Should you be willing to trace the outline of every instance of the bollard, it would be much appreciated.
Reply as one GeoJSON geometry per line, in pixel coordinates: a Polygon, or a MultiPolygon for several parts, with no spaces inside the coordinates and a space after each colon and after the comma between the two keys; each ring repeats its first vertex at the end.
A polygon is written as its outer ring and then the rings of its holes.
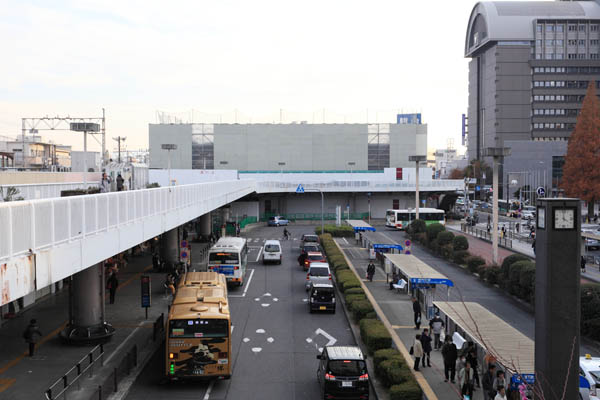
{"type": "Polygon", "coordinates": [[[117,381],[117,368],[114,368],[113,377],[114,388],[114,392],[117,392],[118,388],[117,381]]]}
{"type": "Polygon", "coordinates": [[[48,400],[53,400],[52,395],[52,389],[48,389],[46,392],[46,396],[48,400]]]}
{"type": "Polygon", "coordinates": [[[103,344],[100,344],[101,360],[100,366],[104,366],[104,353],[103,344]]]}
{"type": "Polygon", "coordinates": [[[100,384],[98,387],[98,391],[99,397],[98,395],[98,400],[102,400],[102,387],[100,384]]]}

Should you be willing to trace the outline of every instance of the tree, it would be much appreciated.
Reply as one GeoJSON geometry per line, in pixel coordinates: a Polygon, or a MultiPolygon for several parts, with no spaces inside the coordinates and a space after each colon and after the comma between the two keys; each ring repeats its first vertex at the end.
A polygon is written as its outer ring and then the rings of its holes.
{"type": "Polygon", "coordinates": [[[464,171],[460,169],[456,168],[455,168],[451,170],[449,174],[449,179],[462,179],[464,176],[464,171]]]}
{"type": "Polygon", "coordinates": [[[487,182],[492,175],[492,172],[490,167],[485,161],[481,160],[474,159],[470,163],[463,171],[465,177],[475,178],[479,181],[485,174],[486,178],[485,180],[487,184],[487,182]]]}
{"type": "Polygon", "coordinates": [[[0,187],[0,200],[5,201],[3,202],[18,201],[24,200],[24,198],[20,196],[16,196],[20,193],[19,189],[16,188],[12,186],[8,186],[10,187],[6,187],[6,194],[4,191],[5,187],[0,187]]]}
{"type": "Polygon", "coordinates": [[[588,202],[588,215],[593,215],[594,201],[600,198],[600,170],[598,166],[600,162],[600,101],[596,95],[596,82],[592,80],[588,85],[587,92],[583,102],[581,111],[577,118],[576,126],[569,139],[563,172],[562,184],[566,194],[572,197],[577,197],[588,202]]]}

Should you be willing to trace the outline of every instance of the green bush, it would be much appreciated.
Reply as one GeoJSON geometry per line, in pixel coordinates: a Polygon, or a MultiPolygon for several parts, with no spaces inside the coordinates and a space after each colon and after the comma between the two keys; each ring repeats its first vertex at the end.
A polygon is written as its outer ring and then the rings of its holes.
{"type": "Polygon", "coordinates": [[[591,284],[587,284],[581,285],[581,315],[580,322],[581,334],[588,336],[596,340],[600,340],[600,328],[596,325],[600,325],[600,284],[593,283],[591,284]],[[595,325],[596,327],[592,330],[595,325]]]}
{"type": "Polygon", "coordinates": [[[374,309],[370,301],[366,299],[362,300],[356,300],[350,303],[350,309],[352,312],[355,321],[359,321],[364,318],[365,318],[367,314],[373,312],[374,309]]]}
{"type": "Polygon", "coordinates": [[[442,247],[447,245],[451,245],[453,242],[454,237],[455,237],[453,233],[448,231],[443,231],[438,233],[436,240],[437,240],[440,247],[442,247]]]}
{"type": "Polygon", "coordinates": [[[440,254],[440,247],[438,242],[436,238],[432,241],[425,244],[431,249],[434,254],[440,254]]]}
{"type": "Polygon", "coordinates": [[[426,224],[424,220],[418,219],[413,221],[412,221],[406,230],[410,238],[414,240],[417,239],[420,233],[425,233],[426,228],[426,224]]]}
{"type": "Polygon", "coordinates": [[[510,266],[514,263],[520,261],[524,261],[529,260],[529,258],[523,255],[519,254],[513,254],[511,255],[506,257],[503,261],[501,266],[503,279],[504,282],[508,283],[508,281],[510,270],[510,266]]]}
{"type": "Polygon", "coordinates": [[[508,281],[508,288],[509,292],[513,295],[520,296],[521,292],[520,281],[521,271],[526,268],[531,264],[529,261],[518,261],[514,263],[510,266],[510,269],[508,281]]]}
{"type": "Polygon", "coordinates": [[[393,359],[398,358],[402,359],[402,355],[401,354],[398,350],[392,348],[388,348],[386,349],[381,349],[376,351],[373,356],[373,363],[376,369],[381,362],[389,359],[393,359]]]}
{"type": "Polygon", "coordinates": [[[453,239],[453,248],[455,252],[457,251],[461,251],[468,250],[469,246],[468,240],[465,236],[461,235],[456,235],[453,239]]]}
{"type": "Polygon", "coordinates": [[[583,317],[581,321],[582,329],[581,333],[590,338],[594,340],[600,340],[600,318],[591,319],[589,320],[584,320],[583,317]]]}
{"type": "Polygon", "coordinates": [[[440,254],[444,259],[448,260],[452,260],[454,257],[454,252],[453,248],[451,244],[448,244],[444,246],[441,246],[440,250],[440,254]]]}
{"type": "Polygon", "coordinates": [[[438,223],[434,223],[432,224],[431,224],[426,227],[426,231],[427,239],[429,243],[433,242],[437,237],[439,233],[445,230],[445,229],[444,225],[438,223]]]}
{"type": "Polygon", "coordinates": [[[500,267],[496,265],[490,265],[486,266],[486,272],[485,279],[488,283],[493,285],[495,284],[499,284],[502,277],[502,272],[500,267]]]}
{"type": "Polygon", "coordinates": [[[369,354],[373,354],[377,350],[391,347],[392,340],[390,335],[383,323],[375,319],[366,319],[366,318],[359,321],[361,336],[368,350],[369,354]]]}
{"type": "Polygon", "coordinates": [[[519,280],[520,290],[519,296],[524,300],[530,302],[528,303],[534,304],[535,298],[535,263],[527,261],[522,261],[528,264],[521,269],[519,280]]]}
{"type": "Polygon", "coordinates": [[[454,251],[453,256],[453,262],[457,264],[462,265],[466,263],[466,259],[470,257],[470,253],[468,251],[464,250],[460,250],[458,251],[454,251]]]}
{"type": "Polygon", "coordinates": [[[365,318],[368,319],[377,319],[378,317],[377,313],[374,311],[372,312],[370,312],[366,314],[365,318]]]}
{"type": "Polygon", "coordinates": [[[365,295],[365,293],[361,286],[356,288],[351,288],[345,291],[344,293],[347,297],[347,295],[360,294],[365,295]]]}
{"type": "Polygon", "coordinates": [[[359,288],[361,287],[361,283],[360,282],[357,278],[352,278],[354,279],[349,279],[344,281],[342,288],[342,290],[345,294],[345,291],[354,288],[359,288]]]}
{"type": "MultiPolygon", "coordinates": [[[[354,230],[351,226],[345,225],[339,226],[333,225],[324,225],[324,230],[326,234],[329,234],[334,237],[351,237],[353,238],[355,234],[354,230]]],[[[315,233],[319,235],[321,234],[321,227],[319,226],[315,228],[315,233]]]]}
{"type": "Polygon", "coordinates": [[[390,400],[422,400],[423,396],[422,390],[414,378],[399,385],[394,385],[390,388],[389,392],[389,396],[390,400]]]}
{"type": "Polygon", "coordinates": [[[363,294],[349,294],[345,293],[345,300],[347,303],[351,303],[357,300],[365,300],[367,299],[365,295],[363,294]]]}
{"type": "Polygon", "coordinates": [[[481,265],[485,265],[485,260],[482,258],[478,256],[471,256],[466,259],[466,261],[467,267],[469,271],[473,273],[478,272],[479,268],[481,265]]]}
{"type": "Polygon", "coordinates": [[[411,372],[406,365],[403,359],[397,358],[393,358],[381,362],[376,370],[377,375],[379,376],[383,384],[388,387],[395,385],[401,384],[410,380],[412,376],[411,372]]]}
{"type": "Polygon", "coordinates": [[[352,270],[340,270],[336,272],[336,276],[338,283],[343,284],[344,281],[351,279],[356,279],[356,277],[352,270]]]}

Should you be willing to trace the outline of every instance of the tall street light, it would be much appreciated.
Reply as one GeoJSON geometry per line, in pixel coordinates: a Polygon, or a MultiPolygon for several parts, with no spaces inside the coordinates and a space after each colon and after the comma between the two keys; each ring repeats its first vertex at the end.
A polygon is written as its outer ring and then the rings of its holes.
{"type": "Polygon", "coordinates": [[[425,155],[412,155],[414,156],[409,156],[409,161],[411,161],[415,162],[416,170],[416,183],[415,206],[415,219],[419,219],[419,204],[420,200],[419,189],[419,163],[427,160],[425,155]]]}
{"type": "Polygon", "coordinates": [[[283,173],[283,168],[286,164],[286,162],[278,162],[278,164],[280,168],[280,173],[283,173]]]}
{"type": "Polygon", "coordinates": [[[493,264],[498,265],[498,167],[500,158],[503,158],[510,155],[510,148],[500,147],[492,147],[483,149],[483,157],[493,157],[493,213],[492,250],[492,258],[493,264]]]}
{"type": "Polygon", "coordinates": [[[96,123],[84,122],[71,122],[70,125],[70,130],[72,131],[83,132],[84,136],[83,164],[84,174],[83,173],[84,185],[84,189],[87,194],[87,132],[100,132],[100,125],[96,123]]]}
{"type": "Polygon", "coordinates": [[[168,152],[168,186],[171,186],[171,158],[170,154],[172,150],[176,150],[178,145],[174,144],[162,144],[161,147],[163,150],[167,150],[168,152]]]}

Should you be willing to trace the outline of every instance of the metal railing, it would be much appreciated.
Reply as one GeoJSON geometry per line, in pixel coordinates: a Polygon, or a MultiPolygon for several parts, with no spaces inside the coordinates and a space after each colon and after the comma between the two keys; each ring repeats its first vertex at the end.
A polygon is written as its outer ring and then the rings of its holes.
{"type": "Polygon", "coordinates": [[[94,372],[93,367],[96,362],[100,360],[100,367],[102,367],[104,363],[104,350],[103,343],[93,348],[93,349],[45,391],[46,400],[53,400],[63,396],[63,399],[67,399],[67,392],[76,382],[79,390],[81,387],[81,383],[80,379],[85,373],[89,371],[89,376],[92,377],[94,372]]]}
{"type": "Polygon", "coordinates": [[[155,341],[161,337],[160,335],[165,332],[164,331],[165,326],[164,317],[164,313],[161,313],[161,314],[153,324],[153,333],[152,340],[155,341]]]}
{"type": "MultiPolygon", "coordinates": [[[[492,233],[485,230],[462,223],[461,226],[461,231],[469,234],[478,238],[491,242],[492,240],[492,233]]],[[[501,237],[499,232],[498,242],[500,246],[507,248],[512,249],[512,239],[505,237],[501,237]]]]}
{"type": "MultiPolygon", "coordinates": [[[[0,185],[0,188],[4,188],[5,192],[9,186],[16,188],[19,192],[15,197],[22,197],[26,200],[41,199],[57,197],[60,197],[62,191],[89,188],[95,188],[99,187],[100,181],[90,181],[86,182],[71,182],[49,183],[25,184],[4,184],[0,185]]],[[[2,202],[1,197],[0,202],[2,202]]]]}
{"type": "MultiPolygon", "coordinates": [[[[415,182],[391,181],[345,180],[341,181],[328,181],[330,182],[302,180],[302,181],[256,181],[257,193],[280,192],[295,192],[300,183],[305,189],[320,189],[326,192],[340,192],[353,191],[357,192],[400,191],[415,191],[415,182]]],[[[464,186],[464,181],[460,180],[432,180],[428,181],[419,181],[419,189],[425,191],[444,190],[461,190],[464,186]]]]}

